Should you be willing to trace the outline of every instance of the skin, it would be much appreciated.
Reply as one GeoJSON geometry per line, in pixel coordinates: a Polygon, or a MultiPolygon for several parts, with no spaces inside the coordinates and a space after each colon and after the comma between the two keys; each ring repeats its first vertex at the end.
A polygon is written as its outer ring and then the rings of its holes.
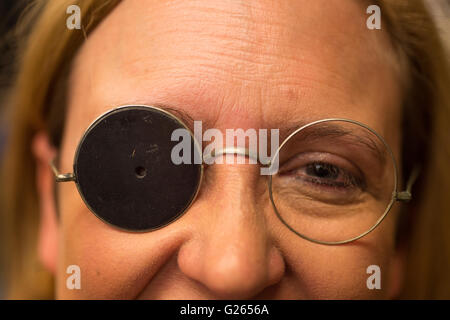
{"type": "MultiPolygon", "coordinates": [[[[128,0],[121,3],[88,38],[75,59],[70,79],[67,121],[60,156],[60,172],[71,172],[75,150],[84,131],[95,118],[113,107],[126,104],[168,104],[211,127],[224,131],[228,128],[278,128],[282,131],[298,123],[332,117],[349,118],[365,123],[385,137],[399,162],[401,106],[400,68],[384,30],[367,30],[365,7],[358,1],[325,0],[315,1],[148,1],[128,0]]],[[[256,165],[213,165],[206,170],[202,188],[196,200],[186,214],[165,228],[152,232],[135,234],[118,230],[104,223],[92,214],[81,199],[74,183],[59,184],[60,219],[56,221],[53,177],[46,163],[57,151],[50,146],[45,132],[36,136],[33,145],[38,165],[37,183],[41,202],[41,228],[39,246],[41,261],[55,274],[57,298],[192,299],[215,298],[252,299],[393,298],[401,287],[401,254],[394,249],[394,231],[398,208],[394,207],[380,226],[368,235],[354,242],[338,246],[320,245],[304,240],[288,230],[277,218],[269,204],[264,181],[256,165]],[[81,266],[82,290],[66,289],[66,267],[73,264],[81,266]],[[382,290],[368,290],[366,268],[373,263],[381,267],[382,290]]]]}

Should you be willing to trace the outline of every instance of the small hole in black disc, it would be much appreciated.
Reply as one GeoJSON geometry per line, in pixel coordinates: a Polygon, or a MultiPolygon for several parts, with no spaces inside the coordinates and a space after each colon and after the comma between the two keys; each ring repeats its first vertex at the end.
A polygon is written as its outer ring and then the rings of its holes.
{"type": "Polygon", "coordinates": [[[139,166],[135,168],[135,173],[137,178],[141,179],[145,177],[147,173],[147,171],[144,167],[140,166],[139,166]]]}

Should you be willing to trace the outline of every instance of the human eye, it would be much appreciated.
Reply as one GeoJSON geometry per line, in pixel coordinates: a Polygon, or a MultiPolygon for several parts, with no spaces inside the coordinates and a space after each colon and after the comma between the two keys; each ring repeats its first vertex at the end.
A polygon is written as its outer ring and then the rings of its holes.
{"type": "Polygon", "coordinates": [[[278,187],[283,188],[285,193],[290,193],[299,197],[305,196],[309,199],[314,200],[328,202],[344,203],[350,201],[354,201],[364,192],[365,186],[365,181],[363,173],[350,161],[339,156],[328,153],[318,152],[306,152],[295,156],[282,165],[278,174],[278,187]]]}

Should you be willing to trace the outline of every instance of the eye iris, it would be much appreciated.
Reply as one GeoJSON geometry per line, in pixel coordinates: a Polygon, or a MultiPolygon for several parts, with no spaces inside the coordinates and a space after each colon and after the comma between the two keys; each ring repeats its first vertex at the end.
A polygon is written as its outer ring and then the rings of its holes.
{"type": "Polygon", "coordinates": [[[315,176],[320,178],[331,179],[337,179],[339,174],[339,169],[334,166],[328,164],[320,163],[316,163],[308,165],[307,170],[307,174],[315,176]]]}

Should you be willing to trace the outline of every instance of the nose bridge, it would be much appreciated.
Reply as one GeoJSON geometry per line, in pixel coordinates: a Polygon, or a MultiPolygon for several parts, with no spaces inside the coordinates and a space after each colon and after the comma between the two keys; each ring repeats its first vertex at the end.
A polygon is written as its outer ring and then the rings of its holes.
{"type": "MultiPolygon", "coordinates": [[[[263,209],[261,205],[262,200],[258,191],[261,187],[262,180],[259,175],[259,166],[247,163],[243,164],[237,162],[237,157],[245,157],[237,154],[234,159],[234,163],[226,163],[225,159],[223,164],[214,164],[208,167],[205,173],[207,181],[204,186],[207,199],[204,199],[204,205],[211,214],[208,217],[209,232],[215,235],[211,237],[211,241],[217,241],[221,235],[226,236],[229,244],[239,238],[246,241],[260,240],[265,242],[264,235],[266,230],[263,209]],[[254,234],[249,237],[250,233],[254,234]]],[[[222,158],[227,156],[223,153],[222,158]]],[[[248,162],[248,158],[244,160],[248,162]]]]}
{"type": "MultiPolygon", "coordinates": [[[[217,197],[215,218],[220,224],[225,225],[229,224],[241,226],[245,224],[251,224],[253,228],[257,227],[264,228],[264,217],[260,192],[262,180],[259,174],[259,166],[250,164],[240,164],[235,163],[231,164],[223,164],[210,168],[213,173],[214,187],[210,189],[212,195],[216,195],[217,197]],[[227,216],[233,218],[228,220],[227,216]]],[[[233,228],[237,233],[239,228],[233,228]]]]}
{"type": "Polygon", "coordinates": [[[218,164],[209,168],[210,180],[205,187],[209,190],[207,194],[196,209],[207,215],[203,220],[202,231],[195,240],[180,250],[179,263],[182,270],[189,276],[200,282],[217,294],[234,298],[251,296],[271,284],[275,283],[282,273],[284,266],[278,250],[273,247],[269,238],[262,207],[258,201],[257,186],[261,182],[259,176],[259,166],[250,164],[238,164],[218,164]],[[197,257],[192,260],[188,257],[197,257]]]}
{"type": "MultiPolygon", "coordinates": [[[[231,212],[237,221],[251,221],[256,222],[258,217],[260,224],[264,222],[263,208],[261,206],[264,201],[261,197],[261,193],[263,189],[263,177],[260,176],[260,168],[257,157],[254,153],[247,148],[241,147],[233,147],[216,150],[211,155],[214,159],[222,161],[208,166],[206,174],[210,176],[205,178],[212,184],[206,186],[210,195],[216,197],[216,203],[218,208],[214,211],[218,213],[224,210],[231,212]],[[257,211],[261,211],[259,215],[257,211]]],[[[229,222],[228,218],[221,223],[229,222]]],[[[219,214],[219,220],[223,215],[219,214]]]]}

